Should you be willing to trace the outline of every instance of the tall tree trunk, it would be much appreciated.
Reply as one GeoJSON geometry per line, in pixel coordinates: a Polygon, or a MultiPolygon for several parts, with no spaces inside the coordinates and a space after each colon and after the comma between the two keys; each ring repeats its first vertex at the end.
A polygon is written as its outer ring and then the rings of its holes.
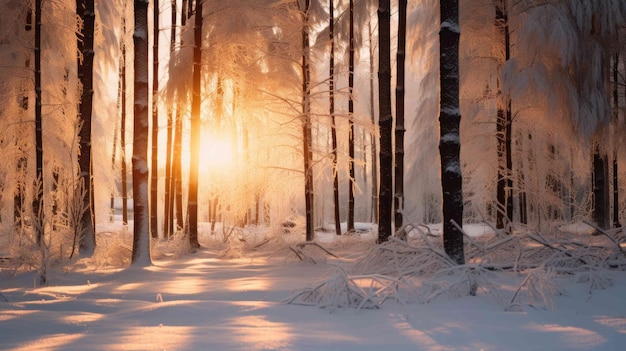
{"type": "MultiPolygon", "coordinates": [[[[173,171],[173,181],[175,202],[176,224],[176,231],[184,228],[183,198],[182,183],[182,139],[183,117],[180,112],[183,108],[177,108],[174,118],[174,149],[173,162],[174,166],[173,171]]],[[[185,28],[188,18],[188,13],[187,8],[188,0],[182,0],[181,21],[181,26],[185,28]]],[[[181,47],[183,45],[181,37],[181,47]]],[[[179,107],[183,107],[182,103],[179,107]]]]}
{"type": "Polygon", "coordinates": [[[82,213],[80,227],[79,254],[84,257],[89,257],[93,255],[95,248],[94,210],[91,199],[92,192],[91,149],[91,135],[93,96],[94,92],[93,87],[94,30],[95,26],[95,15],[94,0],[77,0],[77,12],[83,23],[82,40],[78,39],[78,46],[81,52],[82,59],[78,59],[78,77],[82,86],[79,109],[81,128],[79,133],[80,143],[80,150],[78,162],[80,176],[79,191],[74,193],[82,195],[82,213]]]}
{"type": "Polygon", "coordinates": [[[391,109],[391,78],[390,43],[390,0],[379,0],[378,16],[379,38],[379,117],[380,151],[379,159],[380,175],[379,204],[378,210],[379,214],[378,239],[379,243],[387,241],[392,234],[392,216],[393,200],[392,196],[393,190],[393,158],[392,131],[393,119],[391,109]]]}
{"type": "Polygon", "coordinates": [[[133,177],[134,227],[131,265],[144,267],[151,265],[150,248],[150,227],[148,188],[149,179],[148,166],[148,146],[149,116],[148,103],[149,99],[148,78],[148,0],[134,0],[134,7],[135,29],[133,34],[134,50],[134,118],[132,167],[133,177]]]}
{"type": "Polygon", "coordinates": [[[374,82],[375,62],[374,64],[375,54],[373,35],[373,31],[370,20],[368,23],[369,45],[369,63],[370,75],[369,79],[370,87],[370,118],[372,129],[370,133],[371,149],[371,173],[372,177],[371,192],[371,220],[375,223],[379,223],[378,205],[379,201],[378,190],[378,164],[377,160],[378,156],[376,122],[374,82]]]}
{"type": "Polygon", "coordinates": [[[173,171],[173,183],[175,200],[173,206],[175,206],[175,216],[176,230],[180,230],[184,227],[183,204],[182,173],[182,138],[183,118],[180,113],[179,109],[177,109],[174,118],[174,140],[173,171]]]}
{"type": "Polygon", "coordinates": [[[330,99],[329,103],[331,120],[332,125],[331,127],[333,172],[333,189],[334,211],[335,229],[336,235],[341,235],[341,223],[340,214],[339,191],[338,152],[335,109],[334,84],[334,68],[335,64],[334,55],[334,20],[334,4],[333,0],[329,0],[329,13],[330,17],[329,30],[329,39],[331,44],[330,48],[329,77],[329,91],[330,99]]]}
{"type": "Polygon", "coordinates": [[[190,128],[191,132],[190,137],[190,171],[189,182],[188,205],[188,231],[190,244],[193,249],[200,247],[198,240],[198,177],[199,163],[200,143],[201,121],[201,72],[202,56],[201,52],[202,42],[202,10],[203,0],[196,2],[195,14],[193,64],[192,99],[191,124],[190,128]]]}
{"type": "MultiPolygon", "coordinates": [[[[24,224],[25,181],[27,172],[27,158],[20,142],[22,138],[22,128],[19,128],[15,135],[16,145],[16,152],[18,155],[16,167],[16,174],[17,182],[13,200],[14,218],[15,226],[23,231],[24,224]]],[[[26,32],[29,32],[33,30],[33,10],[29,5],[25,18],[25,23],[24,27],[26,32]]],[[[29,96],[25,91],[21,98],[20,105],[21,109],[20,114],[28,112],[29,106],[29,96]]],[[[26,56],[24,65],[27,71],[31,69],[31,62],[30,55],[26,56]]]]}
{"type": "Polygon", "coordinates": [[[406,46],[406,20],[407,0],[399,0],[398,44],[397,51],[397,73],[396,96],[396,116],[395,139],[395,175],[394,210],[395,230],[402,228],[403,222],[404,196],[404,136],[405,132],[404,121],[404,115],[405,109],[404,105],[405,97],[405,68],[406,46]]]}
{"type": "MultiPolygon", "coordinates": [[[[172,161],[173,145],[173,122],[174,117],[173,113],[174,105],[168,110],[167,121],[166,157],[165,169],[164,209],[164,224],[163,228],[164,232],[164,237],[169,237],[173,232],[173,206],[174,200],[173,193],[172,161]]],[[[170,45],[170,58],[175,49],[176,39],[177,9],[177,0],[171,0],[171,22],[170,45]]]]}
{"type": "Polygon", "coordinates": [[[349,164],[348,207],[347,230],[349,232],[354,232],[355,230],[354,222],[355,212],[355,205],[354,190],[356,186],[355,183],[355,138],[354,115],[354,61],[355,57],[354,38],[354,7],[353,0],[350,0],[349,5],[349,72],[348,83],[349,87],[348,106],[348,113],[349,135],[348,145],[349,149],[349,164]]]}
{"type": "Polygon", "coordinates": [[[462,226],[463,209],[462,176],[460,158],[460,124],[461,116],[459,102],[459,46],[460,30],[458,16],[458,0],[441,0],[440,5],[440,111],[439,119],[440,123],[440,138],[441,178],[443,197],[443,239],[445,252],[453,261],[459,264],[464,264],[463,234],[455,225],[462,226]]]}
{"type": "Polygon", "coordinates": [[[312,142],[311,119],[311,111],[310,92],[309,87],[310,83],[309,40],[309,18],[310,0],[305,0],[305,4],[303,9],[301,9],[302,15],[302,68],[302,119],[303,141],[303,150],[305,189],[306,236],[306,241],[313,241],[315,237],[314,228],[314,192],[313,185],[312,142]]]}
{"type": "Polygon", "coordinates": [[[608,158],[606,152],[602,151],[599,145],[594,146],[593,163],[593,191],[594,199],[593,216],[595,223],[603,229],[607,229],[610,227],[609,210],[608,173],[608,158]]]}
{"type": "Polygon", "coordinates": [[[34,74],[36,99],[35,106],[35,135],[36,157],[36,177],[34,185],[34,191],[32,204],[32,208],[35,221],[36,240],[38,245],[43,245],[44,225],[44,218],[43,214],[44,210],[43,195],[44,184],[43,173],[43,153],[42,130],[42,105],[41,66],[41,36],[42,0],[35,0],[35,24],[34,63],[35,69],[34,74]]]}
{"type": "MultiPolygon", "coordinates": [[[[121,168],[122,214],[122,221],[125,226],[128,225],[128,185],[127,174],[128,176],[126,157],[126,131],[127,103],[126,98],[127,94],[126,69],[126,45],[125,41],[126,29],[126,18],[124,14],[122,18],[122,38],[120,43],[121,49],[120,75],[121,85],[121,106],[120,139],[121,168]]],[[[123,8],[126,8],[126,1],[123,1],[123,8]]]]}
{"type": "Polygon", "coordinates": [[[150,230],[152,238],[158,238],[158,131],[159,127],[158,116],[159,64],[159,0],[154,0],[153,4],[153,75],[152,98],[152,114],[151,137],[151,158],[150,183],[150,230]]]}
{"type": "MultiPolygon", "coordinates": [[[[111,167],[111,171],[115,173],[116,165],[117,151],[118,135],[119,131],[118,124],[116,118],[114,127],[112,148],[111,167]]],[[[115,197],[116,191],[112,188],[110,196],[110,209],[109,222],[112,223],[114,222],[115,206],[115,197]]],[[[117,99],[116,112],[120,110],[121,106],[121,72],[118,75],[118,92],[117,99]]]]}
{"type": "MultiPolygon", "coordinates": [[[[512,152],[511,148],[512,128],[511,100],[502,94],[500,81],[498,78],[498,96],[500,100],[498,106],[496,125],[497,131],[496,131],[498,147],[497,201],[496,222],[496,227],[499,229],[505,228],[512,221],[513,215],[512,176],[512,152]]],[[[499,69],[510,59],[510,36],[508,24],[508,11],[506,5],[506,0],[499,0],[496,6],[496,10],[495,25],[501,36],[503,46],[505,55],[499,69]]]]}
{"type": "MultiPolygon", "coordinates": [[[[621,227],[619,219],[619,192],[618,169],[618,162],[617,147],[614,146],[613,157],[613,227],[616,228],[621,227]]],[[[613,70],[613,99],[614,109],[613,107],[614,118],[616,122],[619,116],[619,91],[618,93],[619,63],[620,56],[618,52],[614,55],[613,70]]]]}

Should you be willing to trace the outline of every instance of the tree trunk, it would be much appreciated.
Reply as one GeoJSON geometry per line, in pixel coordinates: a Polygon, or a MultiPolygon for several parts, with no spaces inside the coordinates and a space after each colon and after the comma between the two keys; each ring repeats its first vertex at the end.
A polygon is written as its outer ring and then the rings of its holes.
{"type": "Polygon", "coordinates": [[[393,120],[391,109],[391,79],[390,46],[390,0],[380,0],[378,9],[379,31],[379,67],[378,71],[379,83],[379,117],[380,151],[379,159],[380,175],[379,205],[378,210],[379,214],[378,241],[380,243],[387,241],[392,234],[392,216],[393,200],[392,196],[393,190],[393,164],[392,128],[393,120]]]}
{"type": "Polygon", "coordinates": [[[33,217],[35,221],[36,240],[38,245],[43,245],[44,225],[44,218],[43,214],[44,210],[43,195],[44,184],[43,173],[43,152],[42,129],[42,106],[41,65],[41,22],[42,0],[35,0],[35,24],[34,63],[35,69],[34,74],[36,99],[35,106],[35,135],[36,157],[36,176],[34,184],[34,191],[32,203],[33,217]]]}
{"type": "Polygon", "coordinates": [[[131,265],[144,267],[151,265],[150,250],[150,227],[148,188],[149,179],[148,164],[148,141],[149,123],[148,100],[149,96],[148,81],[148,4],[149,0],[134,0],[134,7],[135,29],[133,34],[134,48],[134,119],[132,168],[133,180],[134,224],[132,258],[131,265]]]}
{"type": "Polygon", "coordinates": [[[79,254],[84,257],[89,257],[93,255],[95,248],[94,208],[91,203],[92,186],[91,157],[91,135],[93,96],[94,92],[93,87],[94,30],[95,26],[95,15],[94,0],[77,0],[77,13],[83,22],[82,40],[78,39],[78,46],[83,58],[78,60],[78,77],[82,86],[79,109],[81,127],[79,132],[80,144],[80,150],[78,162],[80,177],[79,187],[81,191],[74,193],[82,195],[82,213],[80,227],[79,254]]]}
{"type": "MultiPolygon", "coordinates": [[[[120,75],[121,85],[121,111],[120,134],[121,173],[122,209],[122,219],[124,226],[128,225],[128,190],[126,152],[126,120],[127,114],[126,107],[127,103],[126,98],[127,93],[126,90],[126,46],[124,37],[126,34],[126,19],[123,15],[122,22],[122,37],[120,45],[121,49],[120,75]]],[[[123,7],[126,8],[126,1],[123,2],[123,7]]]]}
{"type": "Polygon", "coordinates": [[[354,7],[353,0],[350,0],[349,5],[349,73],[348,82],[349,86],[348,107],[349,141],[348,139],[349,155],[349,164],[348,207],[347,230],[349,232],[354,232],[355,230],[354,222],[355,212],[355,205],[354,190],[356,186],[355,183],[355,138],[354,115],[354,61],[355,57],[354,38],[354,7]]]}
{"type": "Polygon", "coordinates": [[[341,224],[339,198],[339,182],[338,159],[338,150],[335,109],[334,84],[334,65],[335,67],[334,56],[334,5],[333,0],[329,0],[329,13],[330,17],[329,30],[329,38],[331,45],[330,49],[329,70],[329,92],[330,98],[329,105],[332,127],[331,125],[333,176],[333,194],[335,229],[336,235],[341,235],[341,224]]]}
{"type": "Polygon", "coordinates": [[[301,9],[302,13],[302,68],[302,119],[303,141],[303,151],[305,187],[306,238],[306,241],[313,241],[315,237],[314,228],[314,190],[313,185],[312,142],[311,119],[311,106],[309,84],[310,86],[309,48],[308,19],[308,15],[310,7],[310,0],[305,0],[304,9],[301,9]]]}
{"type": "MultiPolygon", "coordinates": [[[[117,148],[119,128],[118,129],[117,118],[115,124],[113,135],[112,151],[111,164],[111,170],[114,174],[116,168],[117,148]]],[[[112,223],[114,222],[115,206],[115,197],[116,191],[112,189],[110,196],[110,211],[109,222],[112,223]]],[[[117,99],[116,112],[120,110],[121,100],[121,93],[120,95],[121,87],[121,74],[118,74],[118,92],[117,99]]]]}
{"type": "MultiPolygon", "coordinates": [[[[173,144],[173,120],[174,116],[173,113],[174,105],[168,110],[167,121],[166,157],[165,170],[164,209],[164,224],[163,228],[165,237],[167,238],[173,234],[173,205],[174,201],[173,192],[172,162],[173,144]]],[[[177,9],[177,0],[171,0],[171,25],[170,48],[170,58],[175,49],[176,37],[177,9]]]]}
{"type": "Polygon", "coordinates": [[[373,30],[371,26],[371,21],[368,21],[369,45],[369,52],[370,56],[369,60],[370,78],[370,118],[372,129],[370,133],[371,149],[371,173],[372,177],[371,192],[371,220],[375,223],[379,223],[378,203],[379,205],[378,186],[379,188],[378,179],[378,164],[377,160],[378,156],[376,123],[374,81],[375,80],[374,75],[375,70],[374,55],[375,51],[374,49],[373,30]]]}
{"type": "MultiPolygon", "coordinates": [[[[506,227],[513,219],[512,172],[512,152],[511,148],[512,130],[512,124],[511,103],[510,99],[502,94],[500,81],[498,78],[498,96],[500,100],[498,106],[496,125],[497,131],[496,131],[498,147],[497,201],[496,222],[496,228],[501,229],[506,227]]],[[[508,11],[506,5],[506,0],[500,0],[496,5],[496,10],[495,25],[499,32],[503,41],[505,57],[499,66],[500,71],[505,63],[510,59],[510,37],[508,23],[508,11]]]]}
{"type": "Polygon", "coordinates": [[[462,226],[463,209],[462,176],[460,158],[460,136],[459,132],[461,116],[459,102],[459,44],[460,32],[458,16],[458,0],[440,1],[440,64],[440,138],[441,178],[443,197],[443,239],[445,252],[453,261],[459,264],[464,264],[463,234],[455,225],[462,226]]]}
{"type": "Polygon", "coordinates": [[[593,217],[596,224],[604,229],[609,229],[609,208],[608,175],[608,161],[606,153],[601,151],[599,146],[595,145],[593,157],[593,192],[594,198],[593,217]]]}
{"type": "MultiPolygon", "coordinates": [[[[618,161],[617,149],[614,145],[613,158],[613,227],[616,228],[622,227],[619,220],[619,196],[618,161]]],[[[614,106],[613,111],[616,122],[619,117],[619,91],[618,93],[619,63],[620,56],[617,52],[614,56],[613,69],[613,100],[614,106]]]]}
{"type": "Polygon", "coordinates": [[[152,238],[158,238],[158,130],[159,126],[158,117],[158,99],[159,81],[158,77],[159,73],[159,0],[153,1],[153,75],[152,98],[152,115],[151,138],[151,157],[150,186],[150,230],[152,238]]]}
{"type": "Polygon", "coordinates": [[[403,222],[404,196],[404,137],[405,131],[404,122],[405,80],[406,20],[407,0],[399,0],[398,46],[397,51],[397,73],[396,96],[396,116],[395,139],[395,181],[394,210],[395,230],[402,228],[403,222]]]}
{"type": "Polygon", "coordinates": [[[199,248],[198,235],[198,177],[199,163],[200,143],[201,121],[201,71],[202,57],[201,53],[202,41],[202,9],[203,1],[198,1],[195,8],[194,35],[193,68],[192,95],[192,107],[190,123],[190,128],[191,132],[190,137],[190,170],[188,200],[188,229],[189,239],[192,249],[199,248]]]}

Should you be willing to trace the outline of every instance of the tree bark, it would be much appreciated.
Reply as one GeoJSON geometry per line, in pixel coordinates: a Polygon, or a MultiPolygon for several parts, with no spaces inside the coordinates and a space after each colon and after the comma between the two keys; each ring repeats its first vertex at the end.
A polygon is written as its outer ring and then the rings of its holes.
{"type": "Polygon", "coordinates": [[[306,241],[313,241],[315,237],[314,228],[314,196],[312,155],[313,157],[312,146],[311,113],[310,91],[309,88],[310,83],[309,50],[309,28],[308,18],[310,6],[310,0],[305,0],[304,9],[301,9],[302,13],[302,68],[302,119],[303,141],[303,150],[305,190],[305,205],[306,227],[306,241]]]}
{"type": "MultiPolygon", "coordinates": [[[[128,225],[128,189],[126,151],[126,128],[127,106],[126,96],[127,92],[126,73],[126,45],[124,37],[126,34],[126,19],[124,14],[122,20],[122,38],[120,43],[121,49],[120,75],[121,85],[121,110],[120,133],[121,174],[122,208],[122,219],[124,226],[128,225]]],[[[123,7],[126,8],[126,1],[123,2],[123,7]]]]}
{"type": "Polygon", "coordinates": [[[82,40],[78,39],[78,46],[83,58],[78,60],[78,77],[82,86],[79,109],[81,128],[79,133],[80,149],[78,163],[80,175],[80,190],[74,194],[81,194],[83,210],[80,226],[79,254],[84,257],[92,256],[96,247],[94,221],[94,210],[91,200],[92,188],[91,155],[91,135],[93,96],[94,92],[93,87],[94,32],[95,26],[95,13],[94,0],[77,0],[77,12],[83,23],[82,40]]]}
{"type": "MultiPolygon", "coordinates": [[[[503,229],[512,221],[513,215],[512,174],[512,150],[511,146],[512,132],[512,121],[511,102],[509,98],[503,95],[500,85],[500,81],[498,78],[498,96],[500,100],[498,106],[496,125],[496,131],[498,150],[497,199],[496,224],[496,228],[503,229]]],[[[503,65],[510,59],[510,37],[508,19],[508,11],[506,5],[506,0],[500,0],[496,5],[496,10],[495,25],[501,36],[505,56],[499,67],[500,71],[503,65]]]]}
{"type": "Polygon", "coordinates": [[[371,173],[372,177],[371,182],[371,220],[375,223],[379,222],[378,206],[379,202],[378,189],[378,171],[379,173],[377,158],[378,158],[377,135],[377,124],[376,122],[374,82],[375,63],[374,48],[373,31],[370,20],[368,22],[369,44],[369,52],[370,56],[369,61],[370,77],[369,81],[370,85],[370,118],[372,129],[370,133],[371,149],[371,173]]]}
{"type": "Polygon", "coordinates": [[[334,68],[335,64],[334,55],[334,20],[334,4],[333,0],[329,0],[329,15],[330,19],[329,28],[329,39],[331,44],[330,48],[329,71],[329,107],[332,125],[331,128],[332,150],[333,174],[333,193],[334,211],[335,229],[336,235],[341,235],[341,222],[340,215],[339,192],[338,149],[336,125],[335,107],[334,86],[334,68]]]}
{"type": "Polygon", "coordinates": [[[460,124],[461,116],[459,102],[459,44],[460,32],[458,16],[458,0],[441,0],[440,5],[440,86],[440,136],[441,180],[443,196],[443,239],[445,252],[453,261],[459,264],[464,264],[463,234],[454,224],[462,225],[463,209],[462,176],[460,158],[460,124]]]}
{"type": "Polygon", "coordinates": [[[392,195],[393,191],[393,164],[392,127],[393,121],[391,109],[391,79],[390,46],[390,0],[380,0],[378,9],[379,45],[379,67],[378,71],[379,85],[379,128],[380,138],[379,171],[380,177],[379,200],[378,213],[379,211],[378,242],[381,243],[387,241],[392,234],[392,223],[391,219],[392,215],[393,201],[392,195]]]}
{"type": "MultiPolygon", "coordinates": [[[[173,113],[174,105],[168,110],[167,121],[166,157],[165,169],[164,209],[164,224],[163,228],[164,232],[164,237],[170,237],[173,233],[173,205],[174,201],[173,192],[172,161],[173,147],[173,131],[174,115],[173,113]]],[[[170,58],[175,49],[176,37],[177,11],[177,0],[171,0],[171,23],[170,46],[170,58]]]]}
{"type": "Polygon", "coordinates": [[[593,157],[593,192],[594,198],[593,217],[596,224],[603,229],[609,229],[609,211],[608,172],[608,158],[605,152],[601,151],[599,146],[595,145],[593,157]]]}
{"type": "Polygon", "coordinates": [[[153,1],[153,75],[152,98],[152,114],[151,137],[151,159],[150,182],[150,230],[152,238],[158,238],[158,131],[159,127],[158,116],[159,64],[159,0],[153,1]]]}
{"type": "Polygon", "coordinates": [[[150,230],[148,185],[149,181],[148,152],[149,114],[148,105],[149,98],[148,79],[148,0],[134,0],[134,8],[135,28],[133,33],[134,51],[134,109],[133,154],[132,160],[134,217],[133,245],[131,262],[132,266],[139,266],[143,267],[151,265],[150,250],[150,230]]]}
{"type": "Polygon", "coordinates": [[[355,216],[355,200],[354,196],[355,182],[355,138],[354,115],[354,61],[355,57],[354,38],[354,7],[353,0],[349,0],[349,72],[348,83],[349,87],[348,106],[348,113],[349,135],[348,145],[349,149],[349,166],[348,207],[347,232],[355,232],[354,218],[355,216]]]}
{"type": "MultiPolygon", "coordinates": [[[[613,156],[613,228],[618,228],[622,226],[619,220],[619,195],[618,162],[617,148],[614,147],[613,156]]],[[[619,117],[619,94],[618,90],[619,66],[619,61],[620,57],[619,53],[614,54],[613,71],[613,111],[616,122],[619,117]]]]}
{"type": "Polygon", "coordinates": [[[36,177],[34,183],[34,191],[32,203],[33,217],[36,223],[34,227],[36,234],[36,241],[38,245],[43,245],[44,227],[44,214],[43,191],[44,187],[43,170],[43,152],[42,129],[42,106],[41,65],[41,36],[42,0],[35,0],[35,31],[34,54],[34,66],[35,93],[36,97],[35,106],[35,135],[36,157],[36,177]]]}
{"type": "Polygon", "coordinates": [[[405,99],[405,74],[406,40],[406,20],[407,0],[399,0],[398,46],[397,51],[397,73],[396,96],[396,116],[395,139],[395,168],[394,211],[395,230],[402,228],[403,222],[404,196],[404,139],[405,129],[404,125],[405,99]]]}
{"type": "Polygon", "coordinates": [[[199,163],[200,143],[201,121],[201,79],[202,55],[201,51],[202,45],[202,9],[203,1],[197,1],[195,11],[194,32],[193,72],[192,91],[192,106],[190,124],[191,131],[190,138],[190,170],[188,200],[188,231],[189,239],[192,249],[199,248],[198,233],[198,177],[199,163]]]}

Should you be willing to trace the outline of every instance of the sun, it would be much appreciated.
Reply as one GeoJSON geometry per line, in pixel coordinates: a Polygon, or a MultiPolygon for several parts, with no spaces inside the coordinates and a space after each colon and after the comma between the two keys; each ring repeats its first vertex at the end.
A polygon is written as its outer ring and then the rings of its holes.
{"type": "Polygon", "coordinates": [[[228,166],[232,165],[234,152],[232,142],[230,139],[211,133],[206,133],[210,135],[203,135],[200,145],[200,167],[204,168],[208,168],[212,170],[228,167],[228,166]]]}

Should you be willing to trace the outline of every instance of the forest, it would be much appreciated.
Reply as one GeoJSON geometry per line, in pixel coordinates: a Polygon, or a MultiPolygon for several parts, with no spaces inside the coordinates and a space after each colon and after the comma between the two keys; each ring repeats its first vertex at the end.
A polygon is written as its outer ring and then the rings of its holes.
{"type": "Polygon", "coordinates": [[[612,349],[624,343],[625,312],[616,296],[626,290],[626,234],[626,73],[626,1],[613,0],[0,0],[0,186],[0,328],[2,349],[161,349],[228,349],[257,350],[326,349],[302,329],[311,328],[326,337],[327,349],[362,349],[374,329],[380,338],[365,345],[374,349],[480,349],[612,349]],[[316,306],[328,311],[388,309],[378,326],[356,315],[335,314],[330,323],[340,332],[329,331],[324,316],[291,319],[293,306],[316,306]],[[419,322],[420,312],[443,326],[455,319],[471,333],[459,334],[419,322]],[[502,341],[485,332],[502,323],[523,332],[502,341]],[[199,321],[214,339],[206,341],[189,329],[185,316],[199,321]],[[542,314],[559,305],[578,311],[575,316],[542,314]],[[462,301],[471,296],[482,303],[435,304],[442,298],[462,301]],[[167,321],[152,329],[163,308],[172,309],[167,321]],[[543,326],[544,339],[528,331],[535,322],[543,326]],[[219,328],[201,318],[211,313],[219,328]],[[85,341],[87,333],[97,337],[95,345],[85,341]],[[471,311],[474,321],[455,310],[471,311]],[[359,335],[349,341],[338,334],[359,335]]]}
{"type": "MultiPolygon", "coordinates": [[[[332,273],[312,287],[295,291],[282,303],[329,308],[373,309],[388,300],[429,302],[440,296],[472,296],[497,290],[493,271],[525,275],[505,308],[512,311],[528,304],[549,306],[558,290],[551,282],[554,276],[571,277],[596,289],[611,286],[609,275],[626,269],[626,236],[622,229],[626,214],[626,3],[622,0],[121,0],[0,0],[0,157],[5,166],[0,169],[0,273],[7,279],[33,274],[36,287],[46,287],[62,271],[75,271],[87,266],[96,270],[158,267],[209,252],[225,259],[278,255],[301,263],[358,262],[349,268],[333,264],[332,273]]],[[[9,290],[0,290],[0,301],[11,302],[9,290]]]]}

